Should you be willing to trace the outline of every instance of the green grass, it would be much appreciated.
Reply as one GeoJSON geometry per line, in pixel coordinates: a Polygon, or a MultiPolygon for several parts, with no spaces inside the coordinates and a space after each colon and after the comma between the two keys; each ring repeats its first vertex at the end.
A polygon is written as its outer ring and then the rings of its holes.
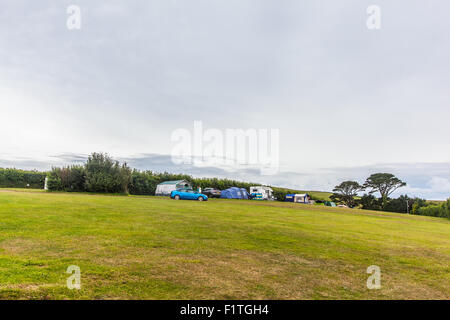
{"type": "Polygon", "coordinates": [[[0,190],[0,298],[9,299],[303,299],[450,299],[450,221],[445,219],[287,203],[234,200],[212,200],[207,202],[179,201],[156,197],[118,196],[37,192],[28,190],[0,190]],[[81,267],[81,290],[69,290],[66,286],[66,269],[70,264],[81,267]],[[381,290],[368,290],[366,268],[371,265],[378,265],[381,269],[381,290]]]}

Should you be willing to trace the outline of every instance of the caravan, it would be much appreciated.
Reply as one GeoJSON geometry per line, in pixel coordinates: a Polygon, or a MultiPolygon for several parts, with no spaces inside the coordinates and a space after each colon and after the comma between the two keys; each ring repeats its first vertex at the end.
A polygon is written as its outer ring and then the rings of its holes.
{"type": "Polygon", "coordinates": [[[157,186],[155,193],[155,195],[160,196],[168,196],[170,195],[172,191],[180,189],[192,189],[191,183],[186,180],[177,180],[175,181],[166,181],[159,184],[157,186]]]}
{"type": "Polygon", "coordinates": [[[249,188],[250,192],[250,194],[261,194],[263,200],[274,200],[273,192],[272,188],[264,186],[253,186],[249,188]]]}

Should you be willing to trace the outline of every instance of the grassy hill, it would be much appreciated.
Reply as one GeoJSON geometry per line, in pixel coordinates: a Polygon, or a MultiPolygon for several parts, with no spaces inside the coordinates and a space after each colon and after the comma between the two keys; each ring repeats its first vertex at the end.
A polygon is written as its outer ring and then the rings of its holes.
{"type": "Polygon", "coordinates": [[[105,299],[129,298],[162,299],[335,299],[450,299],[450,221],[445,219],[287,203],[234,200],[212,200],[207,202],[177,201],[158,197],[120,196],[56,193],[22,190],[0,190],[0,299],[32,298],[43,299],[67,298],[82,299],[86,298],[105,299]],[[81,267],[81,290],[69,290],[66,286],[66,269],[70,264],[81,267]],[[368,290],[366,268],[371,265],[378,265],[381,269],[381,290],[368,290]]]}
{"type": "Polygon", "coordinates": [[[329,192],[317,191],[304,191],[304,193],[306,193],[312,196],[314,199],[323,200],[329,201],[330,200],[330,196],[334,193],[329,192]]]}

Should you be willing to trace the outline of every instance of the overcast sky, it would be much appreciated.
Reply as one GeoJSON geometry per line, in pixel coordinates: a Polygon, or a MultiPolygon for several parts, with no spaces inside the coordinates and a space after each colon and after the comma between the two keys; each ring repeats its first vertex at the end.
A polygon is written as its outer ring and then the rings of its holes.
{"type": "Polygon", "coordinates": [[[164,0],[132,1],[96,0],[46,1],[0,0],[0,166],[45,169],[55,165],[74,163],[94,151],[104,151],[141,169],[163,170],[191,173],[198,176],[223,176],[303,189],[328,190],[342,180],[355,179],[361,182],[371,173],[382,171],[395,173],[409,185],[398,192],[434,199],[444,199],[450,196],[450,26],[448,1],[426,0],[369,1],[361,0],[270,0],[164,0]],[[175,166],[171,161],[171,134],[178,128],[193,129],[194,120],[202,120],[204,128],[280,129],[280,172],[275,176],[261,176],[258,171],[250,168],[232,170],[220,167],[175,166]],[[373,4],[381,7],[381,30],[369,30],[366,25],[368,6],[373,4]],[[73,4],[81,8],[81,30],[67,30],[67,7],[73,4]]]}

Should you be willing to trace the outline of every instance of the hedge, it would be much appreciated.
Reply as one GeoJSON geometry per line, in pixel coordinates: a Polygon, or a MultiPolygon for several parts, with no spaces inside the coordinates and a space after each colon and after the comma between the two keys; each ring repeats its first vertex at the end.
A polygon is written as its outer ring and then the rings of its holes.
{"type": "Polygon", "coordinates": [[[0,187],[5,188],[27,188],[43,189],[47,172],[29,171],[11,168],[0,168],[0,187]]]}

